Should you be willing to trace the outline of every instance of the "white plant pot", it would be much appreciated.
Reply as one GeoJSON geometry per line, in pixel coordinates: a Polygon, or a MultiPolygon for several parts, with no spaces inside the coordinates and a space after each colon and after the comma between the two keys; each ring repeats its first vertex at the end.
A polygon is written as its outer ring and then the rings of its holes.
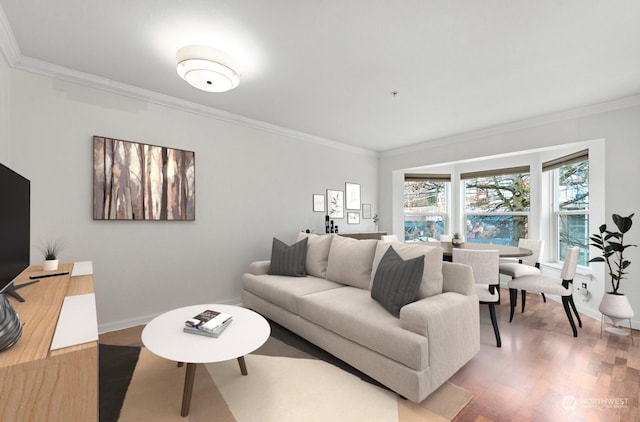
{"type": "Polygon", "coordinates": [[[59,261],[59,260],[55,259],[57,260],[44,260],[43,263],[43,270],[46,271],[54,271],[58,269],[59,261]]]}
{"type": "Polygon", "coordinates": [[[611,319],[615,327],[617,327],[623,322],[633,317],[634,313],[626,295],[621,294],[605,293],[599,306],[599,311],[604,315],[611,319]]]}

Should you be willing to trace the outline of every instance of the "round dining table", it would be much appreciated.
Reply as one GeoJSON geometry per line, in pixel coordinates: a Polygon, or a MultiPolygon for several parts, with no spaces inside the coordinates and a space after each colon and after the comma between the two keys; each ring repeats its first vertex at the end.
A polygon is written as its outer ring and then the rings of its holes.
{"type": "Polygon", "coordinates": [[[426,242],[430,245],[439,246],[443,247],[443,258],[447,261],[451,261],[452,251],[455,248],[477,250],[498,250],[499,254],[501,258],[519,258],[528,256],[534,253],[529,249],[516,246],[496,244],[486,243],[472,243],[466,242],[459,246],[453,246],[451,242],[426,242]]]}

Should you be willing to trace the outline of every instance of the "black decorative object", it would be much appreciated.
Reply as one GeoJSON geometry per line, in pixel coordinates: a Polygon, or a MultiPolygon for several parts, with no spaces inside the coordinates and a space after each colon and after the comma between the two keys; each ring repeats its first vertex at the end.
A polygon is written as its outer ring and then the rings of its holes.
{"type": "Polygon", "coordinates": [[[334,233],[336,233],[337,235],[338,231],[338,226],[336,225],[334,229],[334,233]]]}
{"type": "Polygon", "coordinates": [[[330,228],[329,217],[330,216],[326,215],[325,220],[325,233],[330,233],[330,228]]]}
{"type": "Polygon", "coordinates": [[[334,233],[334,222],[332,219],[330,222],[330,233],[334,233]]]}
{"type": "Polygon", "coordinates": [[[2,293],[0,295],[0,351],[6,350],[15,344],[21,336],[22,332],[22,325],[15,311],[2,293]]]}

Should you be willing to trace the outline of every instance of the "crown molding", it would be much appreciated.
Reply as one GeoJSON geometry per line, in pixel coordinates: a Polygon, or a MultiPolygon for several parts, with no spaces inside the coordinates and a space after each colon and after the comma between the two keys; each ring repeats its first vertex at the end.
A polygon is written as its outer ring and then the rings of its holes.
{"type": "Polygon", "coordinates": [[[5,58],[6,62],[12,67],[15,65],[17,58],[20,54],[18,47],[3,9],[0,4],[0,50],[5,58]]]}
{"type": "Polygon", "coordinates": [[[640,94],[636,94],[630,96],[566,110],[559,112],[551,113],[530,118],[493,126],[477,130],[466,132],[422,142],[405,147],[398,148],[385,151],[379,153],[379,157],[390,157],[420,151],[429,148],[460,143],[483,137],[501,134],[508,132],[540,126],[546,124],[622,109],[640,105],[640,94]]]}
{"type": "Polygon", "coordinates": [[[211,107],[184,100],[174,97],[89,74],[39,60],[23,56],[16,42],[4,12],[0,4],[0,50],[11,68],[25,71],[117,94],[131,98],[221,121],[243,127],[255,129],[266,132],[366,156],[379,157],[377,152],[301,132],[211,107]]]}

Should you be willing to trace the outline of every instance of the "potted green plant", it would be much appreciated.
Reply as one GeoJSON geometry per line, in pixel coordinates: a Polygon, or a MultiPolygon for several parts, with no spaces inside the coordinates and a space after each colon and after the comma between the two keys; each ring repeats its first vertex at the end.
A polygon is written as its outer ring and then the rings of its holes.
{"type": "Polygon", "coordinates": [[[62,245],[58,242],[54,241],[47,241],[43,246],[39,247],[44,257],[43,266],[43,271],[54,271],[58,269],[59,261],[58,256],[62,249],[62,245]]]}
{"type": "Polygon", "coordinates": [[[460,234],[461,233],[455,232],[453,235],[451,242],[454,247],[462,246],[464,244],[464,240],[460,234]]]}
{"type": "Polygon", "coordinates": [[[599,306],[600,312],[610,318],[616,327],[624,320],[632,318],[634,314],[627,298],[624,294],[619,292],[620,284],[621,280],[626,278],[628,268],[631,262],[624,257],[624,253],[627,248],[638,246],[636,244],[624,244],[624,235],[632,228],[632,218],[635,214],[633,213],[625,217],[613,213],[612,218],[617,230],[617,231],[608,230],[606,224],[602,224],[599,228],[599,232],[594,234],[590,237],[591,245],[601,251],[601,255],[590,259],[589,262],[602,262],[606,264],[606,269],[611,280],[611,291],[606,292],[599,306]]]}

